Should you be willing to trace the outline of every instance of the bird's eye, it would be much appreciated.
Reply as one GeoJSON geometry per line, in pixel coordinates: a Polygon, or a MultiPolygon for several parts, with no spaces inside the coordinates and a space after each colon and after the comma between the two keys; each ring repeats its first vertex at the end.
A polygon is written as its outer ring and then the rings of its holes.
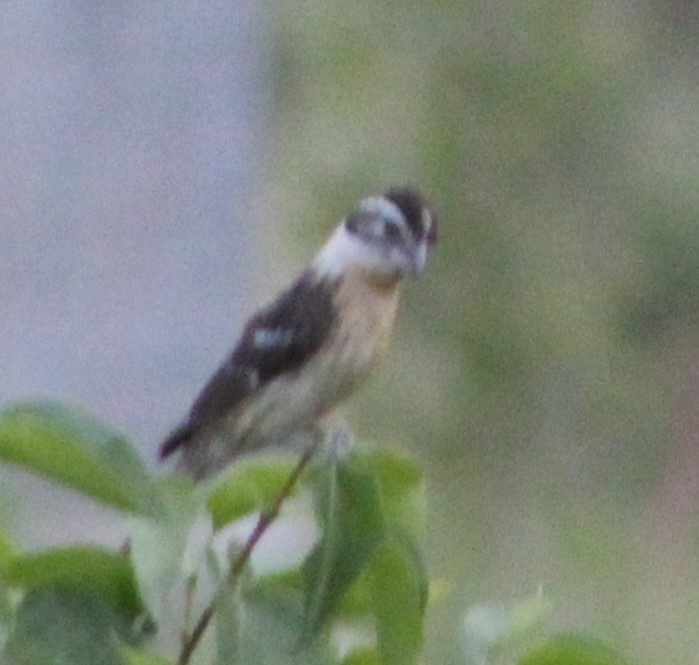
{"type": "Polygon", "coordinates": [[[390,221],[386,221],[383,226],[382,230],[385,238],[392,241],[398,240],[401,236],[401,232],[399,226],[394,222],[390,221]]]}

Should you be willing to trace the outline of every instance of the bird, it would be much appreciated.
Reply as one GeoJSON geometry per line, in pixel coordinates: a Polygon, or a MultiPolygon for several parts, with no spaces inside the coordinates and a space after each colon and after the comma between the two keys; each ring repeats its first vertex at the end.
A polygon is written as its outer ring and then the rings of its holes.
{"type": "Polygon", "coordinates": [[[161,460],[181,452],[176,468],[200,480],[219,472],[241,456],[275,447],[285,448],[301,441],[316,441],[323,433],[333,409],[360,386],[388,345],[396,314],[401,283],[405,277],[420,275],[437,237],[438,220],[420,192],[412,187],[393,187],[381,194],[364,198],[346,215],[312,261],[280,296],[250,318],[233,350],[201,390],[186,418],[160,445],[161,460]]]}

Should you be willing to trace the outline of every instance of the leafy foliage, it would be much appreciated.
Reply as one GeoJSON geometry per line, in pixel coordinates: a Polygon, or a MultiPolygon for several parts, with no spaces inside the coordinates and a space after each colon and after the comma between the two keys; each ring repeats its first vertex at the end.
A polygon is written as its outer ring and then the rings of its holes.
{"type": "MultiPolygon", "coordinates": [[[[122,553],[85,545],[26,553],[17,548],[7,534],[0,534],[0,647],[3,661],[15,665],[164,665],[175,662],[208,665],[288,665],[408,665],[419,662],[429,585],[418,547],[422,531],[424,500],[421,472],[409,458],[369,446],[360,446],[344,459],[327,450],[294,488],[288,486],[296,465],[292,455],[243,461],[211,481],[197,485],[184,478],[152,478],[126,440],[94,419],[56,404],[31,404],[9,409],[0,416],[0,458],[24,466],[99,501],[131,513],[128,546],[122,553]],[[268,576],[244,566],[262,534],[279,512],[266,513],[282,501],[301,500],[313,496],[319,539],[306,543],[303,564],[268,576]],[[238,532],[240,520],[261,512],[255,530],[238,532]],[[361,624],[372,629],[347,640],[347,627],[361,624]],[[157,631],[159,649],[148,646],[157,631]],[[71,465],[85,462],[85,468],[73,470],[71,465]]],[[[514,644],[524,643],[550,610],[549,603],[539,595],[509,607],[494,604],[474,607],[466,614],[461,641],[468,662],[484,665],[514,644]]],[[[624,665],[620,657],[594,641],[559,636],[539,647],[519,662],[523,665],[624,665]]]]}
{"type": "Polygon", "coordinates": [[[184,478],[156,479],[147,471],[126,439],[94,419],[60,405],[34,403],[5,410],[0,416],[0,459],[21,465],[96,500],[129,513],[128,546],[122,553],[87,545],[24,553],[5,534],[0,540],[0,635],[4,640],[3,662],[25,665],[50,665],[68,662],[138,665],[163,665],[179,655],[181,635],[190,638],[202,627],[183,663],[307,663],[318,665],[355,661],[391,664],[415,662],[421,649],[427,582],[418,552],[419,520],[423,498],[420,472],[408,458],[363,446],[339,461],[333,454],[320,455],[311,471],[284,497],[288,502],[314,500],[319,539],[305,543],[304,565],[269,576],[241,566],[247,562],[250,531],[241,526],[251,515],[268,510],[278,500],[297,461],[291,455],[244,461],[212,480],[196,486],[184,478]],[[376,623],[372,649],[364,643],[340,647],[335,639],[335,625],[362,616],[376,623]],[[159,650],[148,646],[157,630],[159,650]],[[212,615],[211,629],[201,617],[212,615]]]}
{"type": "Polygon", "coordinates": [[[419,654],[422,641],[422,617],[424,609],[419,568],[416,564],[414,553],[396,540],[381,543],[371,564],[371,575],[374,605],[377,622],[378,645],[382,660],[387,665],[408,665],[415,662],[419,654]]]}
{"type": "Polygon", "coordinates": [[[295,461],[289,456],[276,455],[263,458],[244,458],[224,471],[215,481],[208,497],[208,508],[214,520],[214,525],[218,528],[251,513],[265,508],[272,503],[275,497],[293,470],[295,461]]]}
{"type": "Polygon", "coordinates": [[[131,566],[125,556],[95,547],[74,547],[63,549],[51,549],[35,554],[19,554],[13,557],[0,575],[0,579],[8,586],[21,589],[28,592],[35,592],[50,589],[61,589],[101,600],[126,619],[133,619],[142,609],[131,566]]]}
{"type": "Polygon", "coordinates": [[[629,661],[625,659],[618,653],[597,641],[576,636],[561,636],[551,641],[542,647],[536,650],[520,661],[520,665],[629,665],[629,661]]]}
{"type": "Polygon", "coordinates": [[[143,514],[154,514],[161,508],[153,482],[136,452],[121,435],[96,419],[57,403],[43,402],[19,404],[0,413],[0,460],[17,464],[120,510],[143,514]]]}
{"type": "Polygon", "coordinates": [[[339,605],[341,600],[371,556],[383,533],[383,523],[380,501],[375,479],[370,475],[352,468],[349,464],[330,464],[329,474],[324,474],[323,484],[319,493],[321,514],[325,526],[323,537],[307,560],[304,569],[306,592],[306,636],[315,636],[339,605]]]}
{"type": "Polygon", "coordinates": [[[122,661],[118,647],[118,636],[126,639],[129,634],[129,628],[125,617],[100,601],[99,597],[60,589],[41,589],[27,594],[17,609],[13,627],[6,645],[2,662],[14,665],[49,665],[67,663],[74,665],[121,665],[122,661]]]}

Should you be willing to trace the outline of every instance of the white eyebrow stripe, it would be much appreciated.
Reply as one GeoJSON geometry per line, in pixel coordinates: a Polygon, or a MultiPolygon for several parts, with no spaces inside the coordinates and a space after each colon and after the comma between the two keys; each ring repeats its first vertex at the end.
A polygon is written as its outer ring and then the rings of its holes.
{"type": "Polygon", "coordinates": [[[361,201],[359,209],[368,212],[378,213],[383,217],[402,224],[406,223],[405,217],[398,206],[384,197],[369,197],[361,201]]]}
{"type": "Polygon", "coordinates": [[[294,338],[294,332],[290,330],[281,328],[267,329],[269,328],[262,328],[255,331],[253,337],[253,346],[260,348],[265,348],[286,347],[290,345],[294,338]]]}

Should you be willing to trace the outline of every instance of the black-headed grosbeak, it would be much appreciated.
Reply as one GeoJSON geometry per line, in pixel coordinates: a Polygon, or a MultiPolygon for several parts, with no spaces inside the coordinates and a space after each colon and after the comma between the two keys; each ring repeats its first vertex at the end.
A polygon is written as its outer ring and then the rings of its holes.
{"type": "Polygon", "coordinates": [[[186,420],[163,443],[160,450],[162,459],[181,449],[179,467],[199,479],[221,469],[238,456],[264,448],[316,437],[322,429],[321,422],[334,406],[350,394],[367,375],[375,359],[386,346],[395,316],[401,279],[421,272],[437,235],[437,221],[421,195],[412,188],[392,188],[383,195],[364,199],[341,223],[305,272],[269,306],[252,317],[245,327],[237,346],[199,394],[186,420]]]}

